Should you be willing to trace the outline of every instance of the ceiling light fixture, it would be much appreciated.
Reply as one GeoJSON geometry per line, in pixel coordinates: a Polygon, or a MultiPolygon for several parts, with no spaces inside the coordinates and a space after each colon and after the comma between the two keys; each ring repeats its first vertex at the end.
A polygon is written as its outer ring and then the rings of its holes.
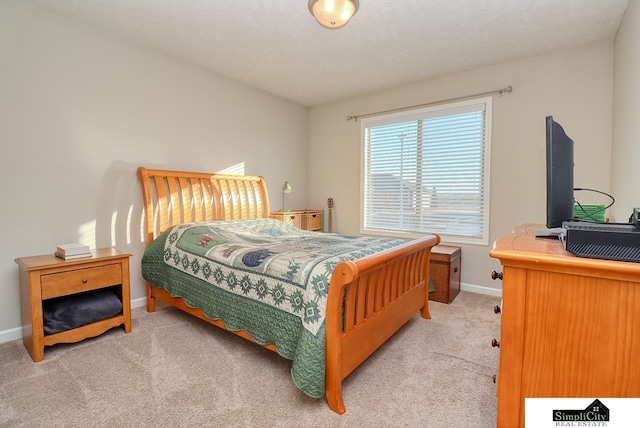
{"type": "Polygon", "coordinates": [[[359,0],[309,0],[308,5],[310,12],[315,17],[319,24],[328,29],[337,29],[346,25],[357,11],[359,6],[359,0]]]}

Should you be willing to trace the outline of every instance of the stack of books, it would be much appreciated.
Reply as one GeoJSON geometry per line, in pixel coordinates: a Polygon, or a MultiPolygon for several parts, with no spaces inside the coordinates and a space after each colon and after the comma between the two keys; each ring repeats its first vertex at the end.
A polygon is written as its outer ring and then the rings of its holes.
{"type": "Polygon", "coordinates": [[[77,243],[73,243],[69,244],[62,244],[57,247],[54,255],[60,258],[67,260],[80,258],[91,257],[92,255],[89,246],[83,244],[77,243]]]}

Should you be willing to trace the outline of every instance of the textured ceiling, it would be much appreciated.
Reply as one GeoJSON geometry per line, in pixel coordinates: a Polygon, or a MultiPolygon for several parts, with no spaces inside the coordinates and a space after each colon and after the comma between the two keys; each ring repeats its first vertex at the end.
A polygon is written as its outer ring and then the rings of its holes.
{"type": "Polygon", "coordinates": [[[361,0],[359,11],[347,26],[336,31],[322,28],[309,13],[305,0],[23,0],[28,3],[118,35],[137,44],[150,47],[307,106],[444,75],[602,41],[613,40],[628,0],[361,0]]]}

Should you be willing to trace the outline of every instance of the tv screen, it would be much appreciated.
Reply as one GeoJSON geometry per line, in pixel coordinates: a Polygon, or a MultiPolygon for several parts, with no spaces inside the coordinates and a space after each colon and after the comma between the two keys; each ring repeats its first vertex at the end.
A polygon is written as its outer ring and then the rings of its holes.
{"type": "Polygon", "coordinates": [[[562,126],[553,120],[553,116],[547,116],[546,121],[546,158],[547,180],[547,213],[546,224],[547,228],[557,228],[562,226],[562,222],[573,219],[574,215],[574,177],[573,140],[567,136],[562,126]]]}

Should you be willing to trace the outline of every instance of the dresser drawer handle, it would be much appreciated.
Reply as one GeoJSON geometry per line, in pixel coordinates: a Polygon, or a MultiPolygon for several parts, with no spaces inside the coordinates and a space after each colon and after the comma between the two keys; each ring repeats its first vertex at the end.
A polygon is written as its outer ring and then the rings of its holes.
{"type": "Polygon", "coordinates": [[[499,305],[495,305],[497,306],[494,306],[494,313],[499,314],[501,313],[501,307],[499,305]]]}
{"type": "Polygon", "coordinates": [[[87,278],[83,278],[82,281],[83,284],[85,284],[89,281],[88,280],[87,278]]]}
{"type": "Polygon", "coordinates": [[[454,267],[454,273],[457,273],[458,271],[458,267],[456,267],[458,266],[454,267]]]}
{"type": "Polygon", "coordinates": [[[503,274],[502,272],[498,272],[494,270],[491,275],[491,278],[494,280],[498,279],[502,280],[503,278],[503,274]]]}
{"type": "Polygon", "coordinates": [[[500,346],[500,342],[494,338],[493,340],[492,338],[491,345],[493,347],[497,347],[499,348],[500,346]]]}

